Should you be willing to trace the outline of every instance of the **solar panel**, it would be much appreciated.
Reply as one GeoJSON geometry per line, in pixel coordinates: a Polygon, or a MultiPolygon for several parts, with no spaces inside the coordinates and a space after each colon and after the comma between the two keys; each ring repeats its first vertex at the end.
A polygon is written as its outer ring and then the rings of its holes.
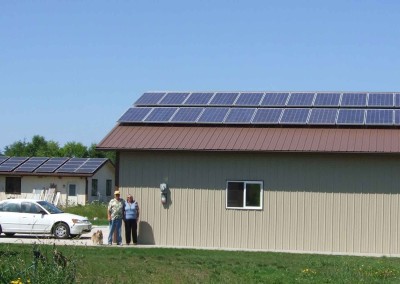
{"type": "Polygon", "coordinates": [[[366,124],[369,125],[392,125],[393,123],[393,110],[387,109],[368,109],[366,112],[366,124]]]}
{"type": "Polygon", "coordinates": [[[106,158],[90,158],[78,168],[75,171],[75,173],[93,173],[99,169],[107,160],[106,158]]]}
{"type": "Polygon", "coordinates": [[[261,103],[262,106],[285,106],[286,104],[286,102],[289,96],[289,93],[266,93],[261,103]]]}
{"type": "Polygon", "coordinates": [[[159,103],[159,105],[178,105],[182,104],[189,95],[189,93],[167,93],[159,103]]]}
{"type": "Polygon", "coordinates": [[[155,92],[151,93],[145,93],[133,104],[136,105],[156,105],[162,98],[165,94],[165,92],[155,92]]]}
{"type": "Polygon", "coordinates": [[[59,158],[51,158],[43,164],[38,168],[37,168],[35,172],[40,173],[52,173],[58,168],[65,163],[68,159],[69,158],[63,157],[59,158]]]}
{"type": "Polygon", "coordinates": [[[3,162],[0,166],[0,171],[10,172],[12,171],[28,159],[29,158],[23,157],[10,157],[9,159],[3,162]]]}
{"type": "Polygon", "coordinates": [[[189,97],[184,103],[186,105],[207,105],[210,100],[214,94],[215,93],[191,93],[189,97]]]}
{"type": "Polygon", "coordinates": [[[55,171],[58,173],[73,173],[79,168],[86,162],[88,161],[88,158],[71,158],[59,168],[55,171]]]}
{"type": "Polygon", "coordinates": [[[233,105],[233,104],[238,96],[240,94],[238,93],[216,93],[210,102],[209,105],[233,105]]]}
{"type": "Polygon", "coordinates": [[[396,125],[400,125],[400,111],[399,109],[395,109],[397,110],[394,110],[394,124],[396,125]]]}
{"type": "Polygon", "coordinates": [[[125,113],[124,113],[118,121],[119,122],[141,122],[150,112],[153,108],[145,107],[136,107],[128,109],[125,113]]]}
{"type": "Polygon", "coordinates": [[[314,103],[314,106],[339,106],[340,98],[341,94],[339,93],[317,93],[314,103]]]}
{"type": "Polygon", "coordinates": [[[32,172],[50,158],[46,157],[31,157],[25,162],[17,168],[14,170],[17,172],[32,172]]]}
{"type": "Polygon", "coordinates": [[[312,106],[315,94],[313,93],[292,93],[287,103],[287,106],[312,106]]]}
{"type": "Polygon", "coordinates": [[[241,93],[239,97],[236,101],[235,105],[240,106],[257,106],[259,105],[264,94],[265,93],[241,93]]]}
{"type": "Polygon", "coordinates": [[[321,124],[325,125],[330,124],[335,124],[336,120],[337,113],[337,109],[317,108],[319,109],[312,109],[308,122],[308,124],[321,124]]]}
{"type": "Polygon", "coordinates": [[[388,107],[392,107],[393,105],[393,94],[391,93],[370,93],[368,99],[368,106],[375,107],[379,107],[383,106],[388,107]]]}
{"type": "Polygon", "coordinates": [[[144,119],[144,121],[149,122],[168,122],[172,116],[178,108],[174,107],[156,107],[158,108],[154,108],[152,112],[144,119]]]}
{"type": "Polygon", "coordinates": [[[250,123],[254,113],[257,110],[254,108],[232,108],[228,114],[228,115],[225,120],[225,123],[250,123]]]}
{"type": "Polygon", "coordinates": [[[337,123],[338,124],[357,125],[365,124],[364,123],[364,116],[365,110],[363,109],[340,109],[338,114],[337,123]]]}
{"type": "Polygon", "coordinates": [[[229,110],[229,108],[224,108],[215,107],[211,108],[205,108],[204,112],[203,112],[198,120],[199,123],[222,123],[224,120],[226,115],[229,110]]]}
{"type": "Polygon", "coordinates": [[[183,107],[179,109],[171,120],[171,122],[193,122],[193,123],[197,121],[197,119],[203,110],[205,108],[197,107],[183,107]]]}
{"type": "Polygon", "coordinates": [[[400,93],[396,93],[395,96],[395,107],[400,107],[400,93]]]}
{"type": "Polygon", "coordinates": [[[284,110],[282,117],[280,121],[280,124],[305,124],[307,121],[308,116],[310,109],[308,108],[290,108],[284,110]]]}
{"type": "Polygon", "coordinates": [[[252,123],[257,124],[277,124],[279,121],[283,109],[281,108],[259,108],[256,113],[252,121],[252,123]]]}
{"type": "Polygon", "coordinates": [[[367,94],[365,93],[343,93],[341,102],[341,106],[366,106],[367,100],[367,94]]]}
{"type": "Polygon", "coordinates": [[[4,156],[0,156],[0,164],[7,160],[9,157],[4,156]]]}

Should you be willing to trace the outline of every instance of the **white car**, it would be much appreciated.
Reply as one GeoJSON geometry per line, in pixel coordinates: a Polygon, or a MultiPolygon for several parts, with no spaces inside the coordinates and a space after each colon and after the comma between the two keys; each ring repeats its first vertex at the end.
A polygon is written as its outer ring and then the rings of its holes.
{"type": "Polygon", "coordinates": [[[9,199],[0,201],[0,236],[3,232],[7,236],[12,236],[17,233],[26,234],[51,234],[58,238],[64,238],[80,236],[82,234],[91,232],[92,225],[87,218],[77,215],[66,213],[47,201],[28,199],[9,199]]]}

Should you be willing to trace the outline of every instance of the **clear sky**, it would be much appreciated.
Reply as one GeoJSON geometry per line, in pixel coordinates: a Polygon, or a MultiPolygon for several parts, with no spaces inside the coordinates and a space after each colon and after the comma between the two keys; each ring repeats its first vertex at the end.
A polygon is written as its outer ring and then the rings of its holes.
{"type": "Polygon", "coordinates": [[[236,1],[232,0],[194,1],[100,1],[4,1],[0,2],[0,152],[6,146],[20,140],[30,141],[33,135],[39,135],[63,145],[71,141],[80,142],[87,146],[99,142],[115,125],[119,118],[143,92],[168,90],[173,91],[400,91],[400,1],[356,1],[346,0],[324,1],[236,1]]]}

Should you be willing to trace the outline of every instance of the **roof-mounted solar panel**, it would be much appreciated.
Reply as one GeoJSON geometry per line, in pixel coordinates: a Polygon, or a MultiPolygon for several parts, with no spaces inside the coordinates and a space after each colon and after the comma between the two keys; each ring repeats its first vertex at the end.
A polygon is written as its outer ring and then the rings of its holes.
{"type": "Polygon", "coordinates": [[[121,117],[121,118],[117,121],[122,123],[125,122],[141,122],[150,112],[153,108],[147,107],[135,107],[127,110],[121,117]]]}
{"type": "Polygon", "coordinates": [[[207,105],[214,94],[215,93],[200,93],[196,92],[198,93],[191,93],[184,103],[184,105],[207,105]]]}
{"type": "Polygon", "coordinates": [[[9,157],[4,156],[0,156],[0,164],[1,164],[9,158],[9,157]]]}
{"type": "Polygon", "coordinates": [[[283,114],[280,120],[280,124],[306,124],[310,110],[309,108],[289,108],[284,110],[283,114]]]}
{"type": "Polygon", "coordinates": [[[212,108],[205,108],[204,112],[203,112],[198,120],[198,123],[222,123],[224,120],[229,110],[229,108],[226,108],[214,107],[212,108]]]}
{"type": "Polygon", "coordinates": [[[266,93],[261,103],[262,106],[268,106],[272,107],[275,106],[281,107],[279,106],[285,106],[288,98],[289,97],[289,93],[266,93]]]}
{"type": "Polygon", "coordinates": [[[205,108],[199,107],[183,107],[178,110],[170,121],[172,122],[181,123],[187,122],[188,123],[195,123],[200,115],[204,109],[205,108]]]}
{"type": "Polygon", "coordinates": [[[395,93],[394,96],[394,106],[396,107],[400,107],[400,93],[395,93]]]}
{"type": "Polygon", "coordinates": [[[98,170],[107,160],[106,158],[90,158],[85,162],[80,166],[80,167],[75,170],[75,173],[84,173],[91,174],[98,170]]]}
{"type": "Polygon", "coordinates": [[[69,159],[65,157],[61,157],[59,158],[51,158],[48,160],[38,168],[37,168],[35,172],[42,173],[52,173],[62,165],[69,159]]]}
{"type": "Polygon", "coordinates": [[[259,108],[256,113],[252,121],[253,124],[278,124],[283,110],[282,108],[259,108]]]}
{"type": "Polygon", "coordinates": [[[367,109],[366,112],[366,120],[365,124],[368,125],[392,125],[393,123],[393,110],[389,109],[367,109]]]}
{"type": "Polygon", "coordinates": [[[162,99],[159,103],[159,105],[179,105],[183,103],[189,95],[189,93],[167,93],[162,99]]]}
{"type": "Polygon", "coordinates": [[[149,93],[145,93],[133,104],[138,106],[140,105],[145,106],[157,105],[158,103],[163,97],[166,93],[164,92],[147,92],[149,93]]]}
{"type": "Polygon", "coordinates": [[[3,162],[0,166],[0,171],[9,172],[13,171],[13,170],[19,166],[29,158],[26,157],[10,157],[10,158],[3,162]]]}
{"type": "Polygon", "coordinates": [[[79,168],[86,162],[88,161],[88,158],[71,158],[59,168],[55,171],[58,173],[73,173],[79,168]]]}
{"type": "Polygon", "coordinates": [[[336,124],[343,125],[360,125],[364,124],[365,109],[340,109],[338,115],[338,116],[336,124]]]}
{"type": "Polygon", "coordinates": [[[316,96],[314,103],[314,106],[318,106],[325,107],[330,106],[335,107],[339,106],[341,94],[339,93],[317,93],[316,96]]]}
{"type": "Polygon", "coordinates": [[[50,158],[46,157],[31,157],[29,159],[14,170],[16,172],[32,172],[35,170],[50,158]]]}
{"type": "Polygon", "coordinates": [[[365,93],[343,93],[342,96],[341,102],[341,106],[348,107],[365,107],[367,104],[367,94],[365,93]]]}
{"type": "Polygon", "coordinates": [[[210,105],[224,105],[229,106],[233,105],[236,100],[237,96],[238,98],[239,93],[216,93],[211,100],[209,104],[210,105]]]}
{"type": "Polygon", "coordinates": [[[171,118],[178,108],[174,107],[156,107],[158,108],[154,108],[150,114],[143,120],[146,122],[168,122],[171,118]]]}
{"type": "Polygon", "coordinates": [[[251,122],[253,115],[256,110],[255,108],[231,108],[224,122],[227,123],[241,123],[248,124],[251,122]]]}
{"type": "Polygon", "coordinates": [[[370,93],[368,97],[368,106],[371,107],[393,107],[394,104],[393,93],[370,93]]]}
{"type": "Polygon", "coordinates": [[[315,94],[313,93],[291,93],[290,97],[287,103],[287,106],[312,106],[315,94]]]}
{"type": "Polygon", "coordinates": [[[337,109],[327,108],[320,108],[316,109],[312,109],[308,122],[308,124],[325,125],[334,125],[336,121],[337,111],[337,109]]]}
{"type": "Polygon", "coordinates": [[[235,105],[238,106],[258,106],[260,103],[264,94],[265,93],[240,93],[240,95],[236,101],[235,105]]]}
{"type": "Polygon", "coordinates": [[[394,112],[394,124],[396,125],[400,125],[400,111],[399,109],[395,109],[394,112]]]}

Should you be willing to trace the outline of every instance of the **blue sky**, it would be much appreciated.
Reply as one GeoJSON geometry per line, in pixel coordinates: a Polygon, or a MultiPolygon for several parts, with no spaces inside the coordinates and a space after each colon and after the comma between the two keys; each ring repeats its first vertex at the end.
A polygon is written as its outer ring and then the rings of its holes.
{"type": "Polygon", "coordinates": [[[1,108],[0,151],[6,146],[20,140],[30,141],[33,135],[41,135],[62,145],[71,141],[80,142],[87,146],[99,142],[115,125],[117,120],[143,92],[161,90],[186,91],[400,91],[400,28],[400,1],[394,1],[176,1],[0,1],[0,104],[1,108]]]}

